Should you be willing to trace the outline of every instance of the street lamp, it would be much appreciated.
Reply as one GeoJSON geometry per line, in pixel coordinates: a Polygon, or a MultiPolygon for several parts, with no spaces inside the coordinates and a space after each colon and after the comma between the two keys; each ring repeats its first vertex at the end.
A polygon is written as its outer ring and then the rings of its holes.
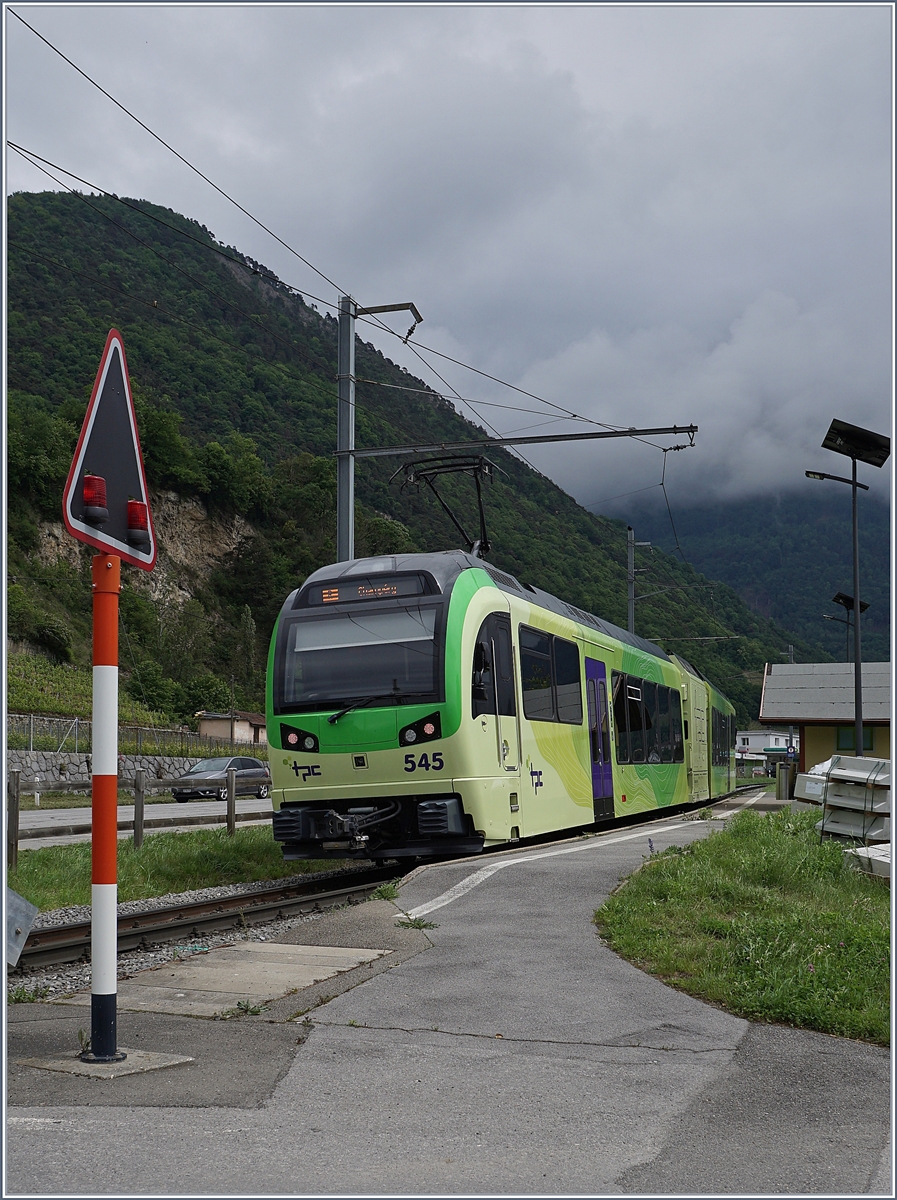
{"type": "MultiPolygon", "coordinates": [[[[846,611],[846,619],[824,614],[822,618],[828,620],[846,625],[846,652],[845,661],[849,663],[850,659],[849,643],[850,639],[851,613],[854,609],[854,598],[840,591],[832,598],[832,602],[843,606],[846,611]]],[[[869,602],[861,602],[859,607],[860,615],[869,608],[869,602]]]]}
{"type": "Polygon", "coordinates": [[[868,486],[857,481],[857,460],[881,468],[890,456],[890,438],[834,418],[821,446],[849,457],[852,463],[852,474],[850,479],[816,471],[805,471],[806,477],[823,480],[827,479],[848,484],[852,489],[852,521],[854,594],[851,606],[856,613],[854,625],[855,746],[855,756],[863,757],[862,690],[862,673],[860,615],[864,609],[860,599],[857,500],[858,489],[869,490],[868,486]]]}

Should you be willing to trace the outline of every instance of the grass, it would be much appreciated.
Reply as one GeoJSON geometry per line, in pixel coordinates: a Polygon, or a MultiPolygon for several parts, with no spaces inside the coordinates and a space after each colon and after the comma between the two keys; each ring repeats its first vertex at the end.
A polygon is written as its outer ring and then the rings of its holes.
{"type": "MultiPolygon", "coordinates": [[[[118,843],[118,900],[122,902],[234,883],[270,880],[334,869],[335,861],[286,861],[268,826],[255,826],[237,830],[231,838],[224,829],[211,829],[188,833],[159,833],[147,839],[138,851],[129,840],[118,843]]],[[[79,844],[19,851],[18,871],[7,871],[7,884],[42,911],[91,903],[91,843],[79,844]]]]}
{"type": "Polygon", "coordinates": [[[670,848],[652,857],[595,913],[594,922],[611,948],[629,961],[675,987],[753,1021],[775,1022],[888,1045],[890,1037],[889,890],[882,881],[865,876],[849,865],[840,843],[819,840],[814,828],[818,814],[785,810],[768,816],[746,811],[735,815],[726,828],[685,848],[670,848]]]}
{"type": "Polygon", "coordinates": [[[389,881],[381,884],[372,892],[372,899],[392,901],[398,897],[399,889],[397,881],[389,881]]]}
{"type": "MultiPolygon", "coordinates": [[[[56,663],[40,655],[10,653],[7,662],[7,708],[9,712],[20,713],[49,714],[55,716],[89,718],[92,711],[92,671],[88,668],[56,663]]],[[[120,688],[119,695],[119,719],[122,724],[143,725],[165,725],[165,719],[134,700],[120,688]]]]}
{"type": "Polygon", "coordinates": [[[11,1004],[22,1003],[31,1003],[45,998],[49,993],[49,986],[38,986],[34,988],[29,988],[24,985],[18,985],[7,991],[7,1002],[11,1004]]]}

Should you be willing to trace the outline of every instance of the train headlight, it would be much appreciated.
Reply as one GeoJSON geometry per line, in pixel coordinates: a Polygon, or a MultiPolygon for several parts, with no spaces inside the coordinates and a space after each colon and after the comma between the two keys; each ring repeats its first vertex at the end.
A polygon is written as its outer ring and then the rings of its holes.
{"type": "Polygon", "coordinates": [[[415,722],[400,729],[398,737],[400,745],[408,745],[417,742],[434,740],[441,737],[441,721],[439,712],[426,715],[415,722]]]}
{"type": "Polygon", "coordinates": [[[307,753],[319,753],[319,739],[313,734],[303,729],[290,726],[284,723],[280,726],[281,738],[281,744],[284,749],[295,751],[302,750],[307,753]]]}

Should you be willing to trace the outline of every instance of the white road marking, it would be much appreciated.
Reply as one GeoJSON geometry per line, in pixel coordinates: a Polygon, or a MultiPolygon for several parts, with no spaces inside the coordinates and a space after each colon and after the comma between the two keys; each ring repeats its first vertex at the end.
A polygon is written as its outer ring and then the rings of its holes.
{"type": "MultiPolygon", "coordinates": [[[[407,915],[412,918],[421,917],[453,902],[499,871],[509,866],[536,861],[540,859],[579,852],[588,849],[601,848],[641,837],[648,837],[652,834],[669,832],[685,826],[686,822],[681,821],[674,824],[660,827],[649,825],[633,833],[612,838],[595,838],[571,847],[508,858],[481,868],[432,900],[409,910],[407,915]]],[[[731,812],[733,814],[755,803],[763,793],[759,793],[731,812]]]]}
{"type": "Polygon", "coordinates": [[[612,838],[595,838],[571,847],[532,854],[510,857],[480,869],[432,900],[416,907],[408,912],[409,917],[420,917],[451,903],[462,896],[499,871],[510,866],[556,856],[571,854],[590,849],[600,848],[639,838],[645,838],[651,834],[668,832],[684,827],[685,821],[661,827],[650,826],[633,833],[612,838]]]}
{"type": "Polygon", "coordinates": [[[755,795],[736,808],[731,810],[725,815],[733,815],[754,804],[762,797],[766,794],[764,790],[761,790],[755,795]]]}

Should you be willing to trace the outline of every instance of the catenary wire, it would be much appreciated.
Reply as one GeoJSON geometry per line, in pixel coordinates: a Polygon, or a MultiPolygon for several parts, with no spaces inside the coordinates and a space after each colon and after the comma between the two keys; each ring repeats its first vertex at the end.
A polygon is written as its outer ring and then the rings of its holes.
{"type": "MultiPolygon", "coordinates": [[[[348,294],[347,289],[342,289],[325,273],[315,266],[211,179],[146,124],[16,12],[11,8],[9,12],[89,83],[223,197],[311,270],[339,291],[348,294]]],[[[412,344],[407,337],[403,340],[423,363],[463,402],[463,398],[418,351],[417,347],[515,390],[570,416],[576,415],[558,405],[519,388],[421,343],[412,344]]],[[[378,318],[373,324],[396,337],[401,337],[378,318]]],[[[600,427],[611,429],[623,428],[583,418],[600,427]]],[[[498,432],[479,414],[479,418],[498,437],[498,432]]],[[[533,469],[537,470],[518,449],[517,454],[533,469]]],[[[643,438],[635,438],[654,448],[661,448],[643,438]]]]}
{"type": "MultiPolygon", "coordinates": [[[[307,298],[336,311],[336,307],[333,303],[298,286],[287,283],[262,265],[227,252],[221,245],[200,238],[114,193],[27,148],[10,141],[8,145],[33,166],[47,175],[61,186],[83,199],[80,193],[54,177],[41,163],[67,176],[183,237],[231,262],[250,273],[279,286],[302,298],[307,298]]],[[[445,400],[450,398],[430,387],[411,388],[385,381],[357,377],[355,382],[428,395],[445,400]]],[[[516,412],[542,415],[543,410],[537,410],[487,401],[456,397],[471,405],[494,407],[516,412]]],[[[603,424],[553,405],[566,415],[562,419],[576,420],[612,429],[620,427],[603,424]]],[[[493,376],[487,377],[515,391],[523,391],[493,376]]],[[[522,392],[541,403],[551,405],[551,403],[532,393],[522,392]]],[[[397,337],[401,337],[390,329],[377,325],[397,337]]],[[[117,224],[104,213],[103,217],[117,224]]],[[[363,318],[358,318],[360,322],[366,323],[363,318]]],[[[119,226],[129,233],[126,227],[119,226]]],[[[471,371],[478,370],[470,366],[471,371]]]]}
{"type": "Polygon", "coordinates": [[[155,302],[143,300],[108,283],[99,277],[42,254],[31,247],[19,242],[14,239],[8,239],[8,245],[16,247],[37,260],[85,279],[117,296],[121,296],[130,302],[147,308],[161,316],[184,325],[213,340],[220,342],[229,348],[247,354],[252,353],[262,356],[262,351],[256,348],[250,348],[231,341],[213,332],[205,326],[200,325],[176,314],[155,302]]]}
{"type": "Polygon", "coordinates": [[[203,239],[124,198],[25,147],[8,140],[8,145],[23,156],[28,156],[35,167],[43,163],[84,185],[185,238],[256,275],[301,297],[306,297],[336,312],[337,305],[304,289],[285,282],[270,270],[250,259],[229,253],[222,243],[203,239]]]}
{"type": "MultiPolygon", "coordinates": [[[[125,226],[116,221],[94,204],[85,196],[58,179],[46,168],[36,163],[31,163],[35,167],[73,195],[106,220],[153,254],[160,260],[211,296],[249,321],[258,329],[285,346],[308,362],[326,371],[331,371],[332,367],[314,356],[310,356],[292,342],[261,322],[256,316],[245,311],[180,266],[125,226]]],[[[28,155],[12,144],[13,149],[29,162],[28,155]]]]}
{"type": "Polygon", "coordinates": [[[317,268],[220,187],[112,95],[25,20],[13,9],[8,10],[14,16],[79,74],[176,157],[210,186],[309,268],[328,283],[339,291],[343,290],[323,272],[317,268]]]}
{"type": "MultiPolygon", "coordinates": [[[[325,273],[317,268],[220,187],[112,95],[15,11],[10,9],[11,13],[49,48],[115,105],[215,190],[304,264],[338,291],[348,295],[348,289],[342,288],[325,273]]],[[[451,387],[435,369],[415,350],[413,351],[446,386],[451,387]]],[[[371,323],[395,336],[399,336],[378,318],[371,323]]]]}

